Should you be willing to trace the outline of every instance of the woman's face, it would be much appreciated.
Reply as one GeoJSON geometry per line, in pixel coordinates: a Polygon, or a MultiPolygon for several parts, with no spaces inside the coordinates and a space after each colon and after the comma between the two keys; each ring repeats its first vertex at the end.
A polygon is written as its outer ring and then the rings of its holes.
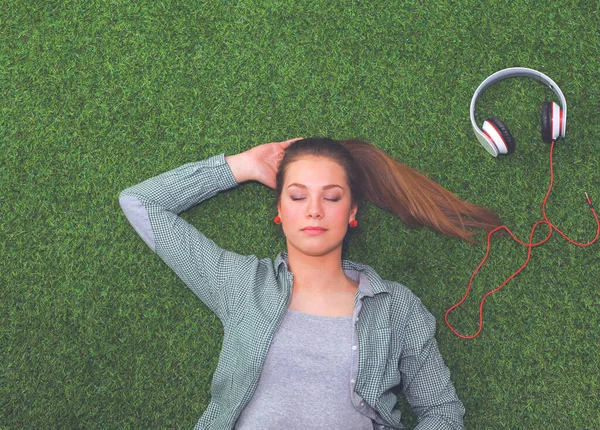
{"type": "Polygon", "coordinates": [[[351,193],[344,169],[337,163],[326,157],[305,156],[289,164],[286,171],[278,208],[278,212],[282,222],[282,227],[287,240],[288,251],[298,251],[306,255],[315,256],[324,256],[334,252],[339,252],[350,221],[354,219],[357,211],[357,206],[352,204],[351,193]]]}

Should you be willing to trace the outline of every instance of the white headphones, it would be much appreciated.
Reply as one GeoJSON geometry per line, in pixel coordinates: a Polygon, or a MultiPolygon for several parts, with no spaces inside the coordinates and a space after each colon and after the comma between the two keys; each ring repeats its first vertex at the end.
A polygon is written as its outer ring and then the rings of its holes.
{"type": "Polygon", "coordinates": [[[549,143],[565,136],[566,130],[567,108],[565,97],[556,83],[543,73],[532,69],[516,67],[501,70],[486,78],[479,86],[473,96],[470,107],[470,116],[472,126],[477,138],[481,144],[492,156],[496,157],[500,154],[508,154],[515,150],[515,142],[510,132],[504,123],[495,117],[488,118],[484,123],[481,130],[477,125],[475,119],[475,105],[479,97],[488,87],[501,80],[514,77],[531,77],[549,86],[560,100],[561,107],[554,102],[544,102],[542,106],[541,125],[542,140],[549,143]]]}

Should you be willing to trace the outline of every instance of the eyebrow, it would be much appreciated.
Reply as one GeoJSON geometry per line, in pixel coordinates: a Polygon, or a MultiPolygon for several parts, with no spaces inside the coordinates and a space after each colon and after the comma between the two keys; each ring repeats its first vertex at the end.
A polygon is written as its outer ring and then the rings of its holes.
{"type": "MultiPolygon", "coordinates": [[[[337,184],[330,184],[322,187],[323,190],[328,190],[334,188],[339,188],[343,190],[345,189],[341,186],[337,184]]],[[[297,183],[292,183],[286,188],[290,188],[294,186],[297,187],[304,189],[308,188],[307,187],[306,185],[297,183]]]]}

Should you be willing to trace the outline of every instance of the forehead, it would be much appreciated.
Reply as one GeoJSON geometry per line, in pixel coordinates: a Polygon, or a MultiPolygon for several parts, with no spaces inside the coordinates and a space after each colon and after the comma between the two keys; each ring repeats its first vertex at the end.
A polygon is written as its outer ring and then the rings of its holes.
{"type": "Polygon", "coordinates": [[[335,161],[327,157],[309,156],[303,156],[288,164],[285,173],[284,184],[297,183],[308,185],[312,184],[319,185],[337,184],[342,186],[347,185],[347,176],[343,167],[335,161]]]}

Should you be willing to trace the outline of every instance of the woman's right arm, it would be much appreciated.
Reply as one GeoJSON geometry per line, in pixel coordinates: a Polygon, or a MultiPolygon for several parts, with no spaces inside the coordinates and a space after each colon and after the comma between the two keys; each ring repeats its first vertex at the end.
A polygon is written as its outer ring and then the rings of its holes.
{"type": "Polygon", "coordinates": [[[122,209],[134,228],[149,247],[160,256],[208,307],[222,320],[227,314],[231,292],[221,286],[236,273],[250,273],[258,260],[253,256],[242,256],[222,249],[179,216],[178,214],[223,191],[247,180],[256,180],[268,186],[274,186],[275,173],[284,150],[293,140],[284,142],[276,142],[255,147],[248,151],[229,157],[215,156],[203,161],[187,164],[144,181],[121,192],[119,198],[122,209]]]}

